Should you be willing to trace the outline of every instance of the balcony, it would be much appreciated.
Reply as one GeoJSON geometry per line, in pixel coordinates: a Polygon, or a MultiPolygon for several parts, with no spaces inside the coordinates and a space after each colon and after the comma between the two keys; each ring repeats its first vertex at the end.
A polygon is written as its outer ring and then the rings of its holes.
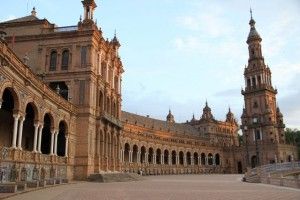
{"type": "Polygon", "coordinates": [[[101,118],[112,124],[113,124],[121,129],[123,128],[123,125],[121,121],[113,116],[105,112],[103,114],[102,112],[101,118]]]}

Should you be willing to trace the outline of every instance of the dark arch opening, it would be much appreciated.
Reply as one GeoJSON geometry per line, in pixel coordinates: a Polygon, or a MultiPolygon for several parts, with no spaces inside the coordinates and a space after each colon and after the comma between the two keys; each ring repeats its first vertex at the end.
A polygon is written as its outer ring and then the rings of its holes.
{"type": "Polygon", "coordinates": [[[162,150],[158,149],[156,151],[156,164],[161,164],[161,151],[162,150]]]}
{"type": "Polygon", "coordinates": [[[69,56],[70,58],[69,54],[70,56],[69,50],[64,50],[62,54],[62,60],[61,69],[64,70],[68,70],[69,62],[69,56]]]}
{"type": "Polygon", "coordinates": [[[176,165],[176,151],[173,150],[172,153],[172,165],[176,165]]]}
{"type": "Polygon", "coordinates": [[[205,153],[201,153],[201,163],[202,165],[206,165],[205,158],[206,157],[205,153]]]}
{"type": "Polygon", "coordinates": [[[199,164],[198,159],[198,153],[196,151],[194,154],[194,165],[198,165],[199,164]]]}
{"type": "Polygon", "coordinates": [[[32,103],[28,103],[26,107],[26,111],[25,120],[23,126],[22,144],[22,148],[25,150],[31,151],[33,150],[34,134],[35,127],[34,126],[34,121],[36,117],[35,110],[35,108],[32,103]]]}
{"type": "Polygon", "coordinates": [[[57,141],[57,155],[60,156],[66,156],[65,153],[66,142],[67,126],[65,122],[63,120],[61,123],[60,121],[59,128],[59,132],[57,138],[58,136],[57,141]]]}
{"type": "Polygon", "coordinates": [[[148,158],[148,162],[149,164],[153,164],[153,157],[154,151],[153,153],[153,148],[149,148],[148,158]]]}
{"type": "Polygon", "coordinates": [[[166,150],[164,152],[164,164],[167,165],[168,165],[169,161],[169,152],[170,151],[166,150]]]}
{"type": "Polygon", "coordinates": [[[220,165],[220,155],[217,153],[215,156],[215,163],[216,165],[220,165]]]}
{"type": "Polygon", "coordinates": [[[129,162],[129,157],[130,145],[127,143],[126,142],[124,149],[124,162],[129,162]]]}
{"type": "Polygon", "coordinates": [[[0,144],[1,146],[10,147],[12,142],[13,128],[14,123],[13,112],[15,106],[14,99],[12,92],[8,89],[5,89],[3,93],[2,100],[3,101],[2,104],[0,111],[0,144]]]}
{"type": "Polygon", "coordinates": [[[141,163],[145,163],[145,159],[146,149],[143,145],[141,148],[141,156],[140,154],[141,158],[140,159],[141,163]]]}
{"type": "Polygon", "coordinates": [[[179,164],[182,165],[184,164],[184,154],[181,150],[179,153],[179,164]]]}
{"type": "Polygon", "coordinates": [[[49,85],[51,89],[60,95],[66,100],[68,100],[69,95],[69,91],[68,87],[65,82],[51,82],[49,85]]]}
{"type": "Polygon", "coordinates": [[[186,154],[187,159],[186,157],[187,161],[187,165],[191,165],[191,154],[192,153],[188,152],[186,154]]]}
{"type": "Polygon", "coordinates": [[[50,55],[50,66],[49,71],[55,71],[56,70],[57,58],[57,52],[56,51],[52,51],[50,55]]]}
{"type": "Polygon", "coordinates": [[[254,168],[257,166],[257,157],[255,155],[251,157],[251,167],[254,168]]]}
{"type": "Polygon", "coordinates": [[[208,155],[208,165],[213,165],[213,156],[210,152],[208,155]]]}
{"type": "Polygon", "coordinates": [[[138,147],[139,146],[135,145],[133,147],[132,159],[133,160],[131,161],[136,163],[137,162],[138,154],[138,147]]]}
{"type": "Polygon", "coordinates": [[[48,154],[50,153],[51,139],[51,132],[52,124],[51,117],[49,113],[46,113],[44,117],[44,124],[42,132],[42,133],[41,150],[43,154],[48,154]]]}

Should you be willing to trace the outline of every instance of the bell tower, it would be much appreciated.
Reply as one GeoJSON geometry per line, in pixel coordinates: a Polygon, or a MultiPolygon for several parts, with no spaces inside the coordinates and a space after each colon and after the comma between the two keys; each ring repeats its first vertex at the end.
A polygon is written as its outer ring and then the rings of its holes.
{"type": "Polygon", "coordinates": [[[270,153],[264,152],[267,149],[271,149],[276,145],[285,143],[283,117],[277,105],[276,98],[277,90],[273,88],[270,68],[265,64],[261,45],[262,39],[256,29],[255,24],[256,23],[252,15],[252,10],[250,10],[251,17],[249,22],[250,30],[247,40],[249,54],[248,65],[245,66],[244,74],[245,82],[245,90],[241,90],[244,97],[244,106],[242,117],[242,124],[243,134],[246,145],[253,145],[253,149],[249,156],[248,160],[249,164],[251,159],[251,164],[256,165],[267,164],[276,160],[278,156],[279,152],[270,153]]]}
{"type": "Polygon", "coordinates": [[[89,23],[93,22],[93,17],[94,11],[97,6],[94,0],[83,0],[82,3],[84,8],[84,12],[83,23],[89,23]]]}

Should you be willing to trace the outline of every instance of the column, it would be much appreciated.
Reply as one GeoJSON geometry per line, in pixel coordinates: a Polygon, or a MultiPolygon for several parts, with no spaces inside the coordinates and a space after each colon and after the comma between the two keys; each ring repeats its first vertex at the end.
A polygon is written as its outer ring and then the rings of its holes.
{"type": "Polygon", "coordinates": [[[172,156],[173,155],[169,154],[168,164],[171,165],[172,165],[172,156]]]}
{"type": "Polygon", "coordinates": [[[183,160],[183,165],[186,166],[187,164],[187,158],[186,153],[184,153],[183,160]]]}
{"type": "Polygon", "coordinates": [[[34,125],[35,130],[34,128],[34,138],[33,147],[33,151],[34,153],[37,152],[37,141],[38,133],[39,125],[40,124],[36,123],[34,125]]]}
{"type": "Polygon", "coordinates": [[[156,155],[157,154],[153,153],[153,160],[152,164],[156,164],[156,155]]]}
{"type": "Polygon", "coordinates": [[[137,163],[141,163],[141,152],[139,150],[137,153],[137,163]]]}
{"type": "Polygon", "coordinates": [[[55,131],[51,131],[51,140],[50,151],[50,155],[53,155],[54,153],[53,151],[54,147],[53,149],[54,145],[54,137],[55,131]]]}
{"type": "Polygon", "coordinates": [[[215,156],[213,156],[213,165],[216,165],[215,160],[215,156]]]}
{"type": "Polygon", "coordinates": [[[43,153],[41,151],[41,147],[42,135],[43,125],[41,125],[39,126],[38,141],[38,150],[36,150],[40,153],[43,153]]]}
{"type": "Polygon", "coordinates": [[[179,155],[176,155],[176,165],[179,165],[179,155]]]}
{"type": "Polygon", "coordinates": [[[12,116],[14,117],[14,124],[13,135],[12,144],[12,148],[16,149],[16,145],[17,137],[18,124],[20,116],[17,114],[12,116]]]}
{"type": "Polygon", "coordinates": [[[2,99],[0,99],[0,110],[2,107],[2,103],[3,103],[2,99]]]}
{"type": "Polygon", "coordinates": [[[205,160],[205,165],[208,165],[208,157],[206,155],[205,160]]]}
{"type": "Polygon", "coordinates": [[[202,165],[201,160],[201,156],[198,156],[198,164],[201,165],[202,165]]]}
{"type": "Polygon", "coordinates": [[[18,137],[18,149],[21,150],[22,150],[22,139],[23,129],[23,125],[25,118],[26,117],[20,117],[19,126],[18,132],[19,130],[18,137]]]}
{"type": "Polygon", "coordinates": [[[258,86],[258,82],[257,75],[255,75],[255,86],[258,86]]]}
{"type": "Polygon", "coordinates": [[[252,76],[250,76],[250,79],[251,87],[253,87],[253,83],[252,76]]]}
{"type": "Polygon", "coordinates": [[[161,164],[164,164],[164,154],[161,154],[161,164]]]}
{"type": "Polygon", "coordinates": [[[55,138],[54,143],[54,155],[57,155],[57,144],[58,136],[59,132],[57,131],[55,131],[54,140],[55,138]]]}
{"type": "Polygon", "coordinates": [[[194,156],[191,156],[191,164],[193,167],[194,163],[194,158],[195,160],[194,156]]]}
{"type": "Polygon", "coordinates": [[[146,151],[145,156],[145,163],[148,164],[148,153],[146,151]]]}
{"type": "Polygon", "coordinates": [[[129,152],[129,163],[132,163],[132,153],[134,152],[130,151],[129,152]]]}
{"type": "Polygon", "coordinates": [[[65,140],[65,157],[68,157],[68,149],[69,141],[69,137],[67,134],[65,137],[66,142],[65,140]]]}

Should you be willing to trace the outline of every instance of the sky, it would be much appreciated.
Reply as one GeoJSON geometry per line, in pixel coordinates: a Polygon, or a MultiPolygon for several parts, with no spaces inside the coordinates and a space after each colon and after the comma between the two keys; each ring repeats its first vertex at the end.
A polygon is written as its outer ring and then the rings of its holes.
{"type": "MultiPolygon", "coordinates": [[[[239,122],[243,106],[243,97],[240,90],[244,85],[243,71],[248,59],[248,51],[246,41],[249,32],[250,4],[252,8],[257,30],[262,38],[262,49],[266,64],[271,68],[273,85],[278,89],[277,102],[284,116],[286,126],[290,128],[300,128],[300,25],[300,0],[166,0],[96,0],[97,6],[94,17],[101,28],[105,37],[112,39],[115,29],[121,44],[120,54],[125,71],[122,84],[122,109],[131,112],[164,120],[170,107],[177,123],[192,119],[193,112],[198,119],[200,119],[206,99],[216,119],[224,121],[229,105],[239,122]]],[[[84,11],[80,0],[11,0],[1,4],[0,22],[28,15],[35,5],[38,17],[47,19],[58,26],[65,26],[76,25],[84,11]]]]}

